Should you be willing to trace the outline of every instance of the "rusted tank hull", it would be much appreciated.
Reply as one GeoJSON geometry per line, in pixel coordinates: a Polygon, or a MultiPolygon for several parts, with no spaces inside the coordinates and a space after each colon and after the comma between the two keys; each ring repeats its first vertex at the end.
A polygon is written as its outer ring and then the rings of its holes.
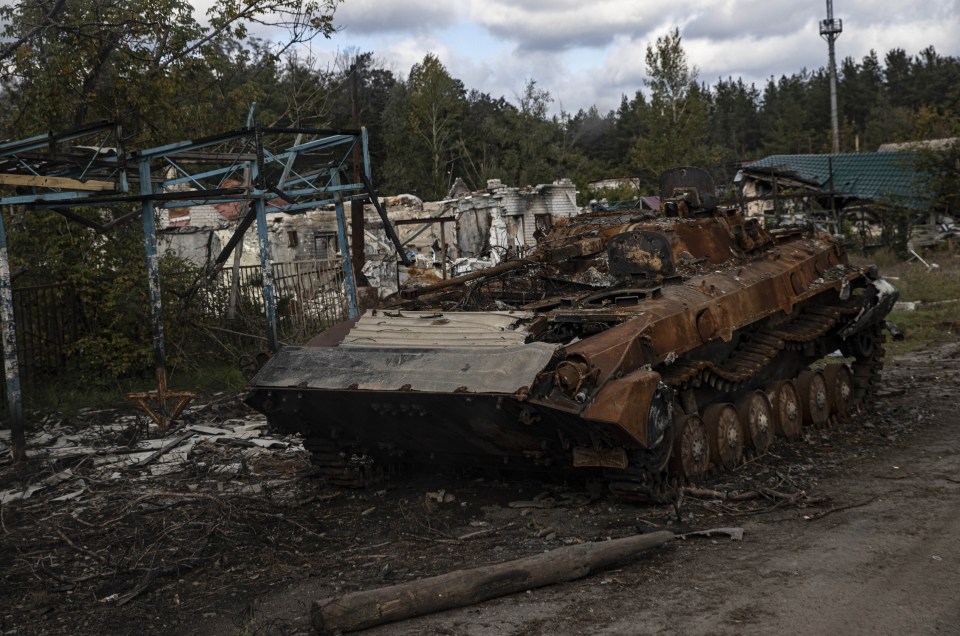
{"type": "Polygon", "coordinates": [[[383,465],[397,464],[453,467],[468,466],[531,470],[554,467],[573,467],[572,447],[590,445],[591,433],[606,437],[610,433],[595,425],[593,431],[574,415],[526,405],[512,396],[473,394],[453,397],[449,394],[373,391],[335,392],[319,390],[303,390],[282,395],[276,404],[277,394],[258,389],[247,402],[268,415],[271,422],[286,432],[300,433],[310,444],[332,439],[343,452],[367,457],[383,465]]]}
{"type": "Polygon", "coordinates": [[[533,255],[495,270],[403,293],[392,308],[370,311],[326,347],[284,348],[254,378],[249,403],[267,414],[275,428],[303,434],[309,447],[363,465],[401,463],[603,472],[622,491],[676,479],[696,481],[710,465],[729,468],[739,461],[745,445],[761,453],[775,430],[795,436],[803,422],[818,423],[841,411],[835,404],[863,400],[876,381],[882,361],[882,323],[896,298],[896,290],[871,271],[851,267],[837,242],[818,232],[771,234],[737,214],[696,207],[710,198],[681,191],[664,209],[675,217],[588,215],[557,225],[533,255]],[[833,365],[827,374],[807,369],[812,362],[839,348],[852,366],[833,365]]]}
{"type": "Polygon", "coordinates": [[[596,440],[605,440],[607,446],[641,450],[645,445],[614,422],[583,420],[578,409],[530,400],[530,390],[553,360],[557,346],[534,343],[484,349],[400,349],[333,347],[287,347],[277,354],[256,378],[247,403],[265,413],[274,428],[312,440],[335,440],[343,450],[372,458],[378,462],[427,463],[450,466],[467,465],[532,469],[574,465],[573,448],[591,448],[596,440]]]}

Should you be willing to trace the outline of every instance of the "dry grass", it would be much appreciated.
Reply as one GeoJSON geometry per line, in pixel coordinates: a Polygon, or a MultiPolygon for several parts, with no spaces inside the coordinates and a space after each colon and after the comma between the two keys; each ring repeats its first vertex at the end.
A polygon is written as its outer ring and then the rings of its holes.
{"type": "Polygon", "coordinates": [[[920,349],[926,346],[960,337],[960,302],[948,302],[960,299],[960,250],[953,255],[946,251],[931,252],[922,256],[927,263],[936,266],[930,269],[915,259],[907,263],[899,259],[891,252],[884,250],[866,257],[852,256],[851,261],[857,265],[877,264],[881,274],[899,289],[901,301],[920,303],[915,310],[895,309],[888,318],[905,332],[906,340],[899,342],[888,342],[887,349],[889,354],[894,355],[920,349]]]}

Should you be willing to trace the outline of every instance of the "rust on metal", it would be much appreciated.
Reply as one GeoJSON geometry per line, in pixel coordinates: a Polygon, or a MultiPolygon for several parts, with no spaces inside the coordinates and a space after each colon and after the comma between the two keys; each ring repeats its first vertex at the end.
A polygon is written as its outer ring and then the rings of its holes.
{"type": "Polygon", "coordinates": [[[601,470],[615,492],[655,492],[666,483],[697,481],[711,466],[730,469],[740,461],[745,445],[755,453],[766,452],[774,434],[797,437],[804,426],[848,414],[847,405],[869,397],[882,366],[882,323],[898,294],[872,270],[850,266],[840,244],[824,232],[772,231],[734,211],[720,208],[708,176],[694,168],[680,168],[664,176],[661,213],[595,212],[558,220],[526,257],[427,286],[404,289],[385,305],[322,341],[325,346],[282,349],[254,380],[248,402],[267,414],[275,428],[304,435],[306,447],[327,453],[332,444],[345,457],[371,458],[362,467],[425,463],[555,472],[601,470]],[[836,349],[853,360],[852,366],[810,373],[810,365],[836,349]]]}
{"type": "Polygon", "coordinates": [[[188,391],[170,391],[167,387],[167,379],[165,369],[161,367],[157,369],[157,390],[153,391],[127,393],[127,397],[138,405],[157,425],[161,431],[166,432],[182,413],[191,400],[196,397],[197,393],[188,391]]]}

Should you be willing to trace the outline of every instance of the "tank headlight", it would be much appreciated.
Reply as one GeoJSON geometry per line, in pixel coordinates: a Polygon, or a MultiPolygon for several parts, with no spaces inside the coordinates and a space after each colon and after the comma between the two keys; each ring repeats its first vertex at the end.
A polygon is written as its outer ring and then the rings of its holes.
{"type": "MultiPolygon", "coordinates": [[[[581,391],[587,379],[589,371],[586,363],[576,361],[566,360],[559,363],[554,374],[556,383],[566,395],[576,399],[582,392],[585,400],[586,396],[585,391],[581,391]]],[[[578,399],[579,403],[583,401],[578,399]]]]}

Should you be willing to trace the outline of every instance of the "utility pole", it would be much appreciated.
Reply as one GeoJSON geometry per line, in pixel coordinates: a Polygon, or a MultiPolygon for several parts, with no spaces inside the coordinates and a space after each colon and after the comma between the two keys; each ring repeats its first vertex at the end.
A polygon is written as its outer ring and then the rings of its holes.
{"type": "Polygon", "coordinates": [[[820,21],[820,35],[828,42],[829,58],[831,113],[832,135],[832,153],[840,153],[840,148],[837,97],[837,79],[835,49],[835,43],[836,39],[842,31],[842,20],[833,18],[833,0],[826,0],[827,12],[827,19],[820,21]]]}

